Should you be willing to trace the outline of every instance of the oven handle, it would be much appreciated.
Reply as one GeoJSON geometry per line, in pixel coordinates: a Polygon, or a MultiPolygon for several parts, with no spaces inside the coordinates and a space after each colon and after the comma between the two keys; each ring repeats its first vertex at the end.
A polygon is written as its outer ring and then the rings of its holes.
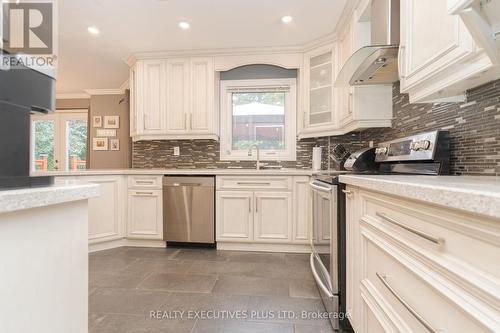
{"type": "Polygon", "coordinates": [[[314,262],[315,258],[315,254],[313,253],[311,253],[310,260],[310,264],[313,275],[315,280],[317,284],[320,288],[330,299],[334,297],[334,296],[330,290],[324,285],[319,276],[316,270],[314,262]]]}
{"type": "Polygon", "coordinates": [[[332,189],[332,187],[326,187],[317,185],[313,182],[310,182],[309,184],[311,188],[312,188],[319,191],[327,193],[331,193],[332,189]]]}

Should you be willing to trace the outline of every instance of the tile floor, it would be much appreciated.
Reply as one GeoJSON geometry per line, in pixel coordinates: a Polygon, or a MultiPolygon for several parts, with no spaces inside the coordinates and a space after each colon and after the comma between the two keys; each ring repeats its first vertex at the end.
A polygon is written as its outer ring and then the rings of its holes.
{"type": "Polygon", "coordinates": [[[220,251],[200,249],[180,249],[121,248],[90,254],[89,259],[90,280],[89,299],[89,333],[113,333],[218,332],[315,332],[332,332],[329,322],[325,319],[301,318],[302,310],[311,315],[325,311],[309,268],[308,255],[302,254],[267,253],[220,251]],[[203,318],[215,314],[227,318],[212,319],[203,318]],[[227,319],[229,315],[245,317],[241,319],[227,319]],[[298,318],[291,318],[292,314],[298,318]]]}

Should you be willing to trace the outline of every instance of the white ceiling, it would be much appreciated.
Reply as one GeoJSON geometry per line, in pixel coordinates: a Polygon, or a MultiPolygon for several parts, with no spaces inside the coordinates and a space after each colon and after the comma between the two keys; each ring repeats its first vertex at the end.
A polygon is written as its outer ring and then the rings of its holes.
{"type": "Polygon", "coordinates": [[[143,52],[199,49],[296,46],[309,42],[333,32],[346,0],[61,0],[59,4],[59,63],[57,89],[57,93],[82,93],[84,89],[109,89],[118,88],[128,77],[128,67],[124,62],[132,53],[143,52]],[[92,25],[98,27],[101,32],[97,37],[87,32],[87,27],[92,25]],[[190,22],[191,28],[185,31],[177,27],[180,21],[190,22]],[[293,17],[292,23],[286,25],[280,20],[285,14],[293,17]]]}

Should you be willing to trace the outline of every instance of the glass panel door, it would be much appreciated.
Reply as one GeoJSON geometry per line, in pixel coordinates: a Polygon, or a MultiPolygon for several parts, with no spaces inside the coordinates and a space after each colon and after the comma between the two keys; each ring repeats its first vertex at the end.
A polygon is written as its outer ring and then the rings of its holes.
{"type": "Polygon", "coordinates": [[[50,116],[44,116],[45,118],[38,117],[32,120],[32,157],[31,161],[32,165],[32,170],[37,171],[53,171],[58,169],[58,161],[56,157],[57,153],[56,152],[57,148],[55,140],[56,124],[56,117],[50,116]]]}
{"type": "Polygon", "coordinates": [[[36,115],[32,116],[32,143],[31,170],[40,172],[61,170],[68,171],[73,171],[86,169],[88,132],[87,117],[87,111],[82,112],[83,111],[56,111],[55,113],[47,115],[36,115]]]}
{"type": "Polygon", "coordinates": [[[62,114],[61,119],[62,133],[64,133],[64,146],[63,157],[65,168],[67,171],[86,170],[87,151],[87,139],[88,135],[87,116],[86,114],[62,114]]]}

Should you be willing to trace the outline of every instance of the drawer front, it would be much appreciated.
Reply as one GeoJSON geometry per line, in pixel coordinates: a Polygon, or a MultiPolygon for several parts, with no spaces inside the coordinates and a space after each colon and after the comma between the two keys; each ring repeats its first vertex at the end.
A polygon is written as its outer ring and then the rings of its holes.
{"type": "Polygon", "coordinates": [[[128,188],[147,189],[161,189],[162,187],[162,182],[163,176],[157,176],[140,175],[136,176],[129,176],[128,179],[128,188]]]}
{"type": "MultiPolygon", "coordinates": [[[[380,306],[399,327],[399,331],[416,332],[492,332],[477,321],[473,313],[466,310],[471,305],[455,303],[455,295],[447,289],[439,275],[416,261],[406,253],[378,236],[367,224],[362,223],[361,227],[362,243],[362,273],[361,290],[371,290],[380,306]]],[[[371,332],[369,327],[365,327],[365,332],[371,332]]],[[[362,315],[367,319],[367,312],[362,315]]]]}
{"type": "MultiPolygon", "coordinates": [[[[500,221],[485,220],[471,215],[464,214],[441,208],[363,191],[363,209],[362,216],[369,221],[379,229],[396,239],[419,254],[432,260],[438,265],[447,267],[459,275],[468,270],[473,276],[476,271],[488,274],[493,279],[500,283],[500,271],[498,267],[498,258],[500,258],[500,221]]],[[[500,292],[500,286],[496,289],[500,292]]]]}
{"type": "Polygon", "coordinates": [[[248,177],[217,177],[217,189],[220,190],[258,189],[259,191],[268,189],[271,190],[281,189],[282,190],[292,190],[292,181],[291,177],[254,177],[250,176],[248,177]]]}

